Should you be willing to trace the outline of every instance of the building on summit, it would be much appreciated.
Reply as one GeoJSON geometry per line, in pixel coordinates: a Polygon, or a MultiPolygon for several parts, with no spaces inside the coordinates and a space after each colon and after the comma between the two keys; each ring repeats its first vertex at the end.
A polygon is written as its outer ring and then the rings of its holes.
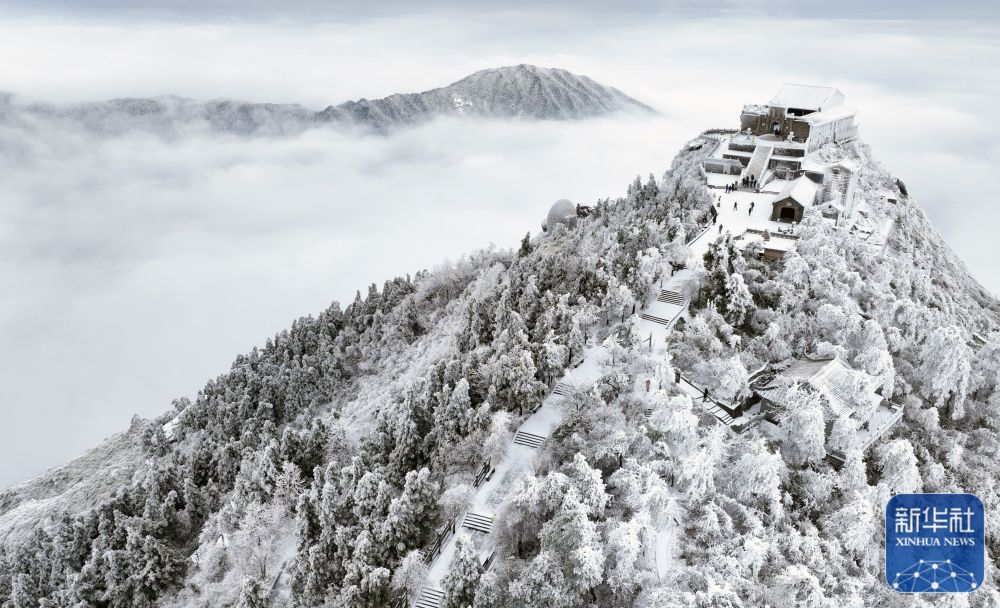
{"type": "Polygon", "coordinates": [[[788,182],[779,193],[772,204],[771,221],[797,223],[801,221],[805,208],[811,206],[815,203],[819,186],[808,177],[802,176],[788,182]]]}
{"type": "MultiPolygon", "coordinates": [[[[857,137],[856,112],[844,105],[844,94],[832,87],[795,84],[784,84],[767,104],[743,106],[739,129],[706,131],[698,139],[714,142],[715,146],[702,162],[707,186],[715,191],[715,209],[711,221],[732,234],[737,246],[758,248],[762,257],[770,261],[778,260],[794,249],[800,236],[799,225],[811,207],[838,227],[856,233],[874,247],[881,247],[892,227],[871,215],[871,202],[859,185],[859,169],[847,144],[857,137]]],[[[886,191],[883,201],[893,202],[900,199],[894,191],[886,191]]]]}
{"type": "Polygon", "coordinates": [[[836,88],[786,83],[766,105],[746,105],[741,115],[741,132],[757,136],[769,136],[778,140],[806,144],[806,151],[810,152],[827,143],[838,143],[855,137],[857,132],[854,122],[856,112],[844,106],[844,95],[836,88]]]}

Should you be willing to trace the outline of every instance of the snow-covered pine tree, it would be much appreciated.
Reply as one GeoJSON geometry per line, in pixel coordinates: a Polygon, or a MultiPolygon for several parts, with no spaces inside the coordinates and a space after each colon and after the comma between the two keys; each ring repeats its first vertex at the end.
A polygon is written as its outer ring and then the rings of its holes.
{"type": "Polygon", "coordinates": [[[442,608],[470,608],[473,604],[482,570],[478,555],[474,547],[471,537],[467,534],[463,534],[457,541],[455,553],[448,570],[441,584],[444,595],[442,602],[442,608]]]}

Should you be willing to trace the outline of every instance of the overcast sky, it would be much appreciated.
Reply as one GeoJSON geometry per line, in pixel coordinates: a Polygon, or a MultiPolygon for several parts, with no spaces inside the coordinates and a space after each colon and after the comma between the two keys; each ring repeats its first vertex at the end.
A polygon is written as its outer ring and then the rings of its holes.
{"type": "Polygon", "coordinates": [[[583,202],[620,194],[634,175],[661,174],[680,145],[704,128],[735,125],[743,102],[765,102],[784,80],[835,85],[859,111],[861,133],[883,163],[903,181],[979,279],[994,292],[1000,291],[994,232],[1000,218],[992,177],[1000,161],[995,114],[1000,91],[997,3],[880,2],[784,3],[723,2],[721,20],[699,12],[701,3],[627,3],[612,13],[605,2],[574,3],[575,13],[554,2],[532,12],[470,13],[468,3],[432,2],[422,14],[401,14],[402,2],[353,3],[293,2],[280,15],[262,2],[90,2],[7,2],[0,23],[0,87],[24,98],[61,102],[162,94],[302,103],[311,107],[441,86],[481,68],[526,62],[584,73],[658,108],[663,116],[643,121],[618,119],[536,125],[440,121],[378,139],[322,130],[283,138],[238,139],[197,133],[167,142],[144,134],[99,141],[68,130],[43,127],[31,132],[0,130],[0,384],[0,484],[13,483],[67,460],[126,425],[133,412],[148,417],[164,412],[173,397],[192,394],[234,358],[304,314],[316,313],[335,299],[348,301],[369,283],[424,268],[491,242],[507,247],[538,226],[552,200],[564,197],[583,202]]]}

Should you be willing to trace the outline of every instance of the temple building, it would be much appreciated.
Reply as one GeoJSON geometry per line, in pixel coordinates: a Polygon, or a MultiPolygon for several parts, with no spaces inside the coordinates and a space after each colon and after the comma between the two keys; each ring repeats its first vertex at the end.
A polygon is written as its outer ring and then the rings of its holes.
{"type": "Polygon", "coordinates": [[[786,83],[766,105],[746,105],[741,115],[741,132],[757,136],[770,136],[778,140],[806,144],[806,152],[810,152],[827,143],[845,141],[856,136],[857,129],[854,123],[856,112],[844,106],[844,95],[836,88],[786,83]]]}
{"type": "MultiPolygon", "coordinates": [[[[827,436],[831,432],[834,422],[841,417],[852,418],[859,429],[849,441],[850,446],[864,451],[877,439],[889,431],[902,415],[902,407],[887,401],[876,387],[877,380],[861,370],[855,370],[838,358],[833,357],[824,359],[796,359],[781,370],[770,366],[750,378],[753,403],[759,401],[764,418],[769,424],[778,424],[782,412],[799,406],[796,388],[815,394],[823,411],[827,436]]],[[[844,452],[832,451],[827,454],[836,461],[844,461],[844,452]]]]}
{"type": "Polygon", "coordinates": [[[805,208],[813,205],[816,201],[819,188],[818,184],[807,177],[803,176],[787,182],[777,196],[772,204],[771,220],[775,221],[797,223],[801,221],[805,208]]]}

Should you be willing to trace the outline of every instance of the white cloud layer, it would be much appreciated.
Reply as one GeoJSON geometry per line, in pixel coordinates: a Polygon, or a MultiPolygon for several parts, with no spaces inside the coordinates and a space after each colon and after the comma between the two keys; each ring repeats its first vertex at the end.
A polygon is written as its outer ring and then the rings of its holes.
{"type": "Polygon", "coordinates": [[[73,456],[125,425],[132,412],[151,417],[167,408],[172,397],[192,393],[234,357],[302,315],[316,312],[334,299],[351,300],[356,289],[428,266],[491,242],[508,247],[539,224],[552,200],[564,197],[583,202],[620,194],[635,174],[662,173],[680,144],[703,128],[734,125],[742,103],[764,101],[785,80],[835,84],[860,111],[861,133],[889,168],[900,176],[973,271],[993,291],[1000,289],[993,232],[1000,218],[990,177],[1000,158],[994,115],[1000,94],[1000,43],[991,27],[898,22],[642,21],[605,27],[584,21],[543,19],[511,14],[485,22],[439,18],[393,18],[343,25],[104,22],[8,19],[0,23],[0,57],[16,57],[0,70],[0,88],[34,99],[69,101],[174,93],[198,98],[235,97],[259,101],[300,102],[315,109],[353,97],[374,97],[446,84],[480,68],[524,62],[563,67],[617,87],[665,112],[661,119],[531,124],[442,120],[380,138],[320,129],[292,137],[247,139],[198,133],[167,141],[146,133],[105,140],[42,124],[33,132],[0,129],[0,286],[0,382],[5,388],[0,404],[0,484],[16,481],[73,456]]]}

